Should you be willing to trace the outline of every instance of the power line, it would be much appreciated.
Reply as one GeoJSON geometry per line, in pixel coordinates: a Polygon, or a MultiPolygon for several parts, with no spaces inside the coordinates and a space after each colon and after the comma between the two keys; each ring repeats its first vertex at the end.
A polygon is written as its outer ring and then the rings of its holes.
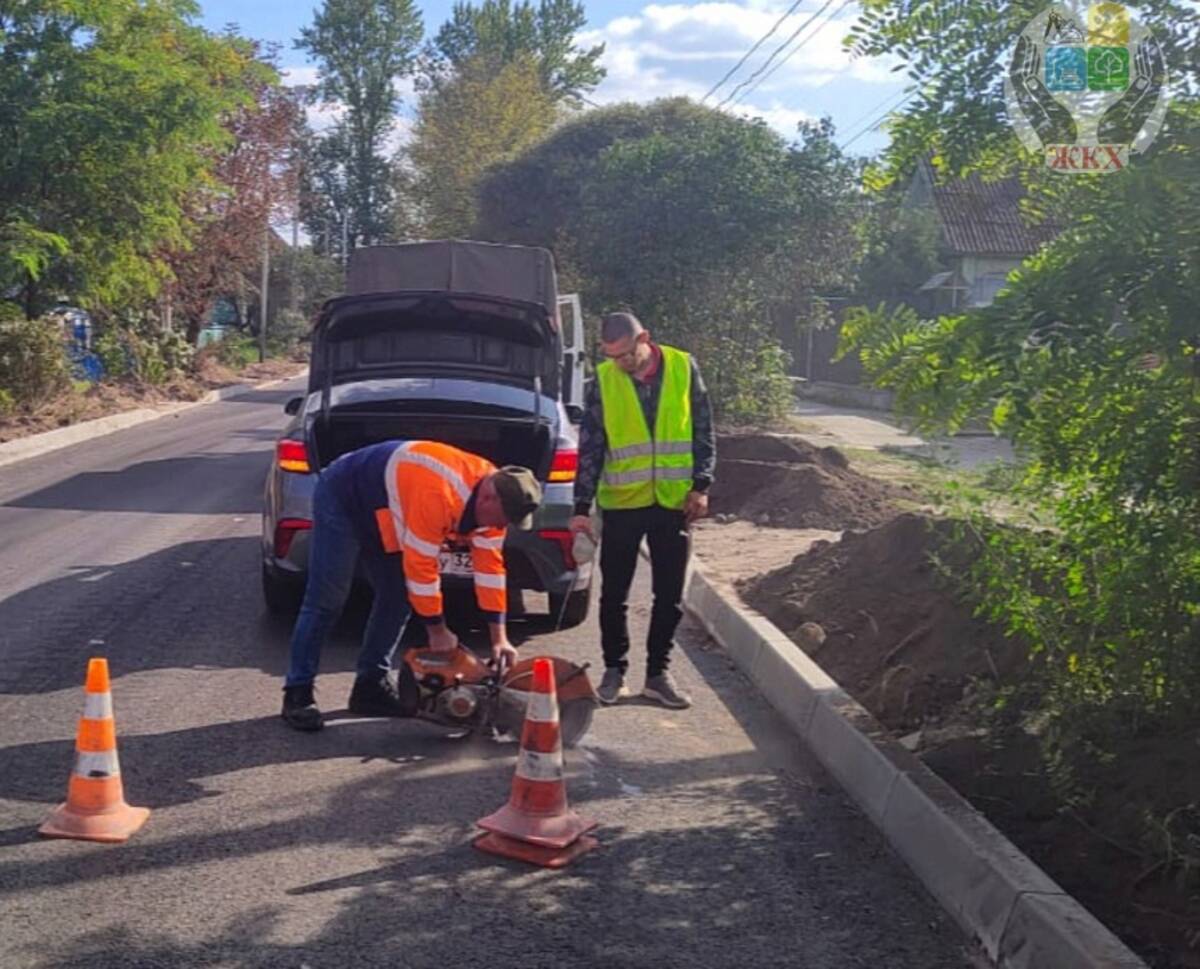
{"type": "Polygon", "coordinates": [[[873,105],[844,127],[846,131],[852,131],[856,129],[859,124],[875,114],[881,107],[890,102],[909,93],[909,89],[906,88],[887,96],[873,105]]]}
{"type": "MultiPolygon", "coordinates": [[[[782,67],[797,53],[820,33],[820,27],[818,29],[802,40],[756,82],[746,89],[738,98],[736,103],[740,103],[771,77],[777,71],[782,67]]],[[[830,16],[829,21],[835,20],[842,11],[855,0],[845,0],[830,16]]],[[[848,69],[848,65],[844,70],[848,69]]]]}
{"type": "Polygon", "coordinates": [[[793,14],[804,0],[795,0],[791,7],[777,20],[767,33],[762,36],[742,57],[704,96],[701,101],[705,101],[729,79],[733,74],[737,72],[762,44],[772,36],[786,19],[793,14]]]}
{"type": "Polygon", "coordinates": [[[740,91],[759,77],[772,63],[779,54],[788,46],[818,17],[832,4],[834,0],[826,0],[822,7],[814,13],[776,49],[760,67],[744,81],[737,85],[733,90],[721,103],[717,105],[718,109],[729,103],[740,91]]]}
{"type": "Polygon", "coordinates": [[[851,145],[864,135],[876,129],[892,113],[905,105],[917,94],[919,89],[914,89],[906,93],[902,101],[887,108],[868,125],[839,147],[839,151],[844,151],[851,145]]]}

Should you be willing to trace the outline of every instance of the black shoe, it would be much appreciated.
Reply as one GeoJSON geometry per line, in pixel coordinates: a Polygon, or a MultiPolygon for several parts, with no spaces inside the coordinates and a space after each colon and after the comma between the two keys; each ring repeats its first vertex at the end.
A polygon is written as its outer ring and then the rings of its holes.
{"type": "Polygon", "coordinates": [[[307,732],[313,732],[321,730],[324,724],[322,716],[315,702],[313,686],[311,683],[285,687],[281,717],[294,729],[307,732]]]}
{"type": "Polygon", "coordinates": [[[366,676],[360,675],[356,678],[348,704],[349,711],[359,715],[373,717],[403,717],[412,715],[412,711],[402,701],[396,685],[388,674],[381,673],[366,676]]]}

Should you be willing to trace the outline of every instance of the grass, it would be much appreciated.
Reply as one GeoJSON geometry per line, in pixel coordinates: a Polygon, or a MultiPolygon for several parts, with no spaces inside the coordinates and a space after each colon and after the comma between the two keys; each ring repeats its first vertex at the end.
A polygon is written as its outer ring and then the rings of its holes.
{"type": "Polygon", "coordinates": [[[848,447],[841,449],[855,470],[866,475],[908,488],[916,497],[911,500],[901,500],[896,503],[908,510],[941,513],[953,512],[966,504],[981,507],[998,520],[1014,524],[1033,524],[1027,511],[1011,500],[1013,489],[1021,474],[1020,466],[998,463],[976,469],[965,469],[946,464],[931,457],[906,451],[848,447]]]}
{"type": "Polygon", "coordinates": [[[259,361],[259,350],[257,340],[252,337],[228,337],[219,344],[218,356],[225,365],[236,369],[243,368],[259,361]]]}

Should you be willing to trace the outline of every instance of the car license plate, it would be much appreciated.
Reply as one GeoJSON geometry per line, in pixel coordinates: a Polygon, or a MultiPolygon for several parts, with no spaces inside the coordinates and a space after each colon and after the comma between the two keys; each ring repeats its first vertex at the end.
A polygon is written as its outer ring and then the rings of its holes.
{"type": "Polygon", "coordinates": [[[469,576],[473,575],[473,567],[471,554],[469,550],[442,550],[439,554],[439,569],[441,573],[446,575],[469,576]]]}

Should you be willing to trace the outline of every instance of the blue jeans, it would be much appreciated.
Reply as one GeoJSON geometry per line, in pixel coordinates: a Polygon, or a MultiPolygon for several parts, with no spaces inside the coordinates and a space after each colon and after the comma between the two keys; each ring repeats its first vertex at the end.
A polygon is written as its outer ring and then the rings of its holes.
{"type": "Polygon", "coordinates": [[[307,583],[303,603],[292,634],[286,686],[313,683],[317,674],[321,650],[326,636],[339,617],[350,592],[359,559],[375,594],[357,663],[358,676],[384,674],[392,669],[392,659],[411,613],[400,555],[383,553],[382,549],[364,548],[352,517],[328,474],[321,475],[313,496],[313,526],[310,542],[307,583]]]}

